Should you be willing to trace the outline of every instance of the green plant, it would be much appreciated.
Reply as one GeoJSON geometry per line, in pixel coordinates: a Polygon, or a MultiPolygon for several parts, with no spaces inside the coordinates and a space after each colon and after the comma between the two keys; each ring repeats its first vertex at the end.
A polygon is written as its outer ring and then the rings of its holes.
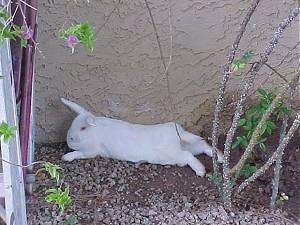
{"type": "Polygon", "coordinates": [[[69,189],[67,186],[64,190],[60,187],[58,188],[54,188],[46,190],[46,196],[45,198],[46,202],[53,202],[58,205],[61,212],[64,212],[66,205],[70,204],[71,200],[71,199],[69,195],[69,189]]]}
{"type": "Polygon", "coordinates": [[[56,179],[57,185],[59,182],[59,177],[60,179],[59,171],[57,171],[61,168],[60,167],[54,164],[47,162],[44,164],[44,168],[46,172],[47,171],[49,175],[50,175],[52,179],[56,179]]]}
{"type": "MultiPolygon", "coordinates": [[[[273,100],[276,96],[276,90],[268,92],[264,89],[258,87],[257,92],[259,93],[260,97],[259,101],[253,105],[245,112],[244,116],[239,119],[237,126],[242,128],[242,133],[245,135],[237,136],[232,145],[232,149],[239,147],[246,147],[248,144],[256,127],[273,100]]],[[[267,119],[261,130],[257,143],[260,149],[264,150],[266,149],[265,142],[269,134],[270,136],[277,127],[273,118],[274,116],[278,117],[282,114],[289,116],[291,115],[291,111],[286,107],[282,101],[279,101],[276,106],[271,118],[267,119]]]]}
{"type": "Polygon", "coordinates": [[[66,45],[72,49],[72,54],[74,50],[74,46],[78,43],[76,42],[84,44],[89,51],[93,51],[93,46],[94,34],[93,29],[88,22],[83,22],[85,23],[74,24],[76,25],[71,25],[68,29],[60,31],[60,37],[66,40],[66,45]]]}
{"type": "Polygon", "coordinates": [[[9,126],[7,123],[3,122],[0,125],[0,134],[1,140],[2,138],[4,142],[7,142],[13,137],[15,132],[17,128],[16,126],[9,126]]]}
{"type": "Polygon", "coordinates": [[[245,67],[249,61],[253,56],[254,54],[253,50],[249,49],[251,50],[249,50],[239,59],[233,61],[230,68],[231,71],[234,72],[239,70],[245,68],[245,67]]]}
{"type": "Polygon", "coordinates": [[[43,168],[38,171],[45,171],[49,174],[52,179],[55,179],[58,187],[57,188],[53,188],[46,190],[45,194],[46,194],[45,198],[46,202],[53,202],[58,205],[59,208],[62,213],[64,211],[66,206],[71,203],[71,198],[69,194],[69,188],[67,187],[63,190],[61,186],[63,185],[61,183],[59,186],[60,180],[60,176],[59,171],[60,167],[57,165],[47,162],[44,163],[44,168],[43,168]]]}
{"type": "Polygon", "coordinates": [[[77,220],[75,216],[74,215],[70,215],[72,216],[67,217],[65,221],[64,222],[65,225],[74,225],[75,224],[77,220]]]}
{"type": "Polygon", "coordinates": [[[18,37],[20,40],[20,42],[22,46],[25,46],[27,44],[27,40],[31,38],[32,36],[33,31],[29,28],[16,25],[12,24],[10,21],[10,17],[7,10],[7,7],[2,7],[0,10],[0,45],[4,40],[6,38],[10,38],[8,39],[16,40],[18,37]]]}
{"type": "Polygon", "coordinates": [[[221,173],[217,172],[210,172],[212,173],[207,173],[206,176],[208,179],[209,180],[215,184],[217,185],[221,184],[222,180],[222,176],[221,173]]]}
{"type": "Polygon", "coordinates": [[[289,196],[287,195],[283,192],[281,192],[279,196],[278,200],[282,203],[289,200],[289,196]]]}
{"type": "Polygon", "coordinates": [[[241,170],[236,174],[236,178],[237,177],[243,176],[247,178],[250,177],[253,173],[257,171],[257,167],[255,165],[245,164],[241,170]]]}

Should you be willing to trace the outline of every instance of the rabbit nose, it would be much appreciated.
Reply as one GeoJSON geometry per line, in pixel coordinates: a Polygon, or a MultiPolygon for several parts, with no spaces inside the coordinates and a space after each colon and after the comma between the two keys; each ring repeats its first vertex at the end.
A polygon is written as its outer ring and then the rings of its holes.
{"type": "Polygon", "coordinates": [[[76,139],[72,136],[70,135],[67,135],[67,140],[70,141],[74,141],[76,139]]]}
{"type": "Polygon", "coordinates": [[[67,138],[68,141],[71,142],[78,142],[80,140],[78,136],[76,135],[68,135],[67,138]]]}

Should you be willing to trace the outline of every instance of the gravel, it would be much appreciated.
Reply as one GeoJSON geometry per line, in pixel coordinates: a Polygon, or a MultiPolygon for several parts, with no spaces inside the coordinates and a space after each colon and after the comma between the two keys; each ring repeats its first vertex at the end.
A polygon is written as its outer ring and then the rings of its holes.
{"type": "Polygon", "coordinates": [[[38,146],[37,159],[52,162],[62,167],[61,176],[65,185],[69,186],[72,197],[72,202],[63,214],[59,213],[58,207],[44,201],[44,193],[46,189],[56,185],[49,177],[38,176],[33,195],[28,200],[27,208],[29,225],[72,224],[66,222],[72,218],[76,218],[75,224],[108,224],[131,225],[143,224],[166,225],[211,224],[238,224],[242,225],[249,224],[281,225],[288,224],[297,224],[286,218],[286,214],[280,210],[274,211],[260,207],[251,206],[248,210],[237,208],[234,214],[227,214],[218,199],[216,189],[206,178],[199,178],[187,167],[163,166],[146,164],[136,165],[131,163],[97,157],[96,159],[83,160],[67,163],[60,160],[62,154],[69,150],[65,144],[38,146]]]}

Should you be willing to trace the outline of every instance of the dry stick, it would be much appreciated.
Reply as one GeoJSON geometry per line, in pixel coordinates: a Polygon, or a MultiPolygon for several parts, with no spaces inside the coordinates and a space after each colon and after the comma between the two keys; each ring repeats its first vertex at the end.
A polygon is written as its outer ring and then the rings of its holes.
{"type": "MultiPolygon", "coordinates": [[[[253,85],[255,79],[258,72],[262,67],[268,60],[269,56],[273,51],[281,36],[286,27],[299,15],[300,8],[296,8],[289,14],[288,18],[284,19],[279,25],[274,34],[271,40],[265,49],[260,55],[260,61],[253,66],[249,80],[245,82],[242,93],[238,102],[237,103],[236,108],[230,129],[229,130],[226,137],[224,154],[223,171],[223,177],[224,181],[223,186],[223,199],[225,208],[230,209],[231,207],[231,200],[232,186],[230,180],[230,175],[232,172],[229,167],[229,161],[231,150],[232,141],[236,131],[239,118],[242,114],[243,110],[243,105],[246,99],[249,94],[249,92],[253,85]]],[[[239,166],[244,164],[245,157],[243,157],[246,153],[247,156],[252,150],[253,146],[249,142],[250,148],[247,147],[248,151],[246,150],[242,157],[239,162],[239,166]]],[[[236,167],[240,169],[242,167],[236,167]]]]}
{"type": "Polygon", "coordinates": [[[281,66],[289,55],[297,48],[300,43],[300,41],[298,41],[288,52],[276,66],[277,67],[281,66]]]}
{"type": "Polygon", "coordinates": [[[288,83],[288,80],[285,78],[286,77],[281,74],[274,68],[267,63],[264,63],[264,65],[265,65],[270,69],[277,75],[287,83],[288,83]]]}
{"type": "MultiPolygon", "coordinates": [[[[110,19],[110,18],[115,11],[117,10],[118,6],[119,5],[115,5],[113,9],[108,15],[105,19],[104,22],[100,27],[95,33],[95,37],[98,37],[97,36],[102,29],[108,22],[110,19]]],[[[98,39],[96,38],[96,39],[94,41],[98,39]]]]}
{"type": "MultiPolygon", "coordinates": [[[[279,181],[280,177],[281,163],[284,152],[282,151],[285,149],[282,149],[278,154],[278,158],[276,159],[276,163],[274,169],[274,176],[272,188],[272,193],[270,201],[270,204],[271,208],[274,208],[276,201],[276,200],[278,193],[279,181]]],[[[288,109],[291,109],[291,102],[298,84],[299,82],[300,73],[298,73],[294,82],[290,85],[288,93],[287,105],[286,103],[288,109]]],[[[281,143],[286,134],[286,132],[288,117],[289,116],[285,115],[283,121],[280,136],[280,141],[281,143]]]]}
{"type": "Polygon", "coordinates": [[[22,165],[11,162],[1,158],[0,156],[0,161],[2,161],[11,165],[23,168],[26,168],[32,166],[36,164],[42,164],[47,162],[45,161],[37,161],[27,165],[22,165]]]}
{"type": "MultiPolygon", "coordinates": [[[[175,119],[174,112],[175,111],[174,108],[173,99],[171,95],[169,76],[169,75],[168,71],[171,64],[172,58],[173,39],[172,34],[171,14],[171,9],[170,0],[169,3],[169,17],[170,37],[170,53],[169,62],[167,66],[164,59],[164,58],[162,49],[161,44],[156,26],[149,4],[147,0],[144,0],[149,14],[154,31],[157,42],[159,49],[160,54],[160,58],[162,62],[164,69],[164,75],[166,78],[167,88],[169,101],[171,106],[169,110],[170,110],[172,117],[172,121],[176,120],[175,119]]],[[[179,133],[178,128],[175,122],[174,123],[175,129],[178,137],[181,143],[182,143],[182,140],[179,133]]]]}
{"type": "Polygon", "coordinates": [[[278,157],[279,153],[285,149],[290,140],[293,136],[295,132],[298,128],[300,124],[300,114],[299,111],[292,125],[287,134],[282,141],[276,150],[273,154],[263,166],[259,169],[250,177],[243,182],[238,188],[237,193],[239,193],[252,182],[257,179],[260,175],[264,174],[267,169],[275,162],[278,157]]]}
{"type": "MultiPolygon", "coordinates": [[[[217,162],[217,150],[219,135],[219,122],[220,120],[219,115],[222,110],[223,106],[226,85],[228,81],[230,73],[230,67],[235,58],[236,52],[240,43],[242,37],[245,32],[246,28],[246,27],[257,7],[260,1],[261,0],[254,0],[251,5],[245,17],[242,22],[235,40],[234,41],[231,47],[231,49],[228,57],[228,61],[226,65],[224,66],[223,71],[221,83],[219,89],[214,113],[214,117],[212,135],[212,148],[213,146],[212,156],[213,162],[214,172],[219,172],[219,170],[217,162]]],[[[225,167],[229,167],[229,157],[225,155],[224,163],[225,167]]]]}

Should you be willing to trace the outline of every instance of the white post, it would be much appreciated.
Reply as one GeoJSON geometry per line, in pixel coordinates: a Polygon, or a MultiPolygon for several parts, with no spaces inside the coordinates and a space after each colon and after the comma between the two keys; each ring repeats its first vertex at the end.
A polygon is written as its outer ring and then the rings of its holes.
{"type": "MultiPolygon", "coordinates": [[[[27,225],[26,210],[24,186],[22,167],[12,165],[2,161],[3,173],[5,208],[6,223],[10,225],[27,225]]],[[[2,77],[0,80],[0,122],[5,122],[11,126],[17,126],[18,122],[16,108],[16,101],[14,87],[12,64],[9,40],[6,39],[0,46],[0,73],[2,77]]],[[[17,164],[22,165],[18,128],[13,138],[7,143],[1,141],[1,153],[4,160],[17,164]]],[[[1,205],[0,210],[2,216],[4,215],[3,208],[1,205]]]]}

